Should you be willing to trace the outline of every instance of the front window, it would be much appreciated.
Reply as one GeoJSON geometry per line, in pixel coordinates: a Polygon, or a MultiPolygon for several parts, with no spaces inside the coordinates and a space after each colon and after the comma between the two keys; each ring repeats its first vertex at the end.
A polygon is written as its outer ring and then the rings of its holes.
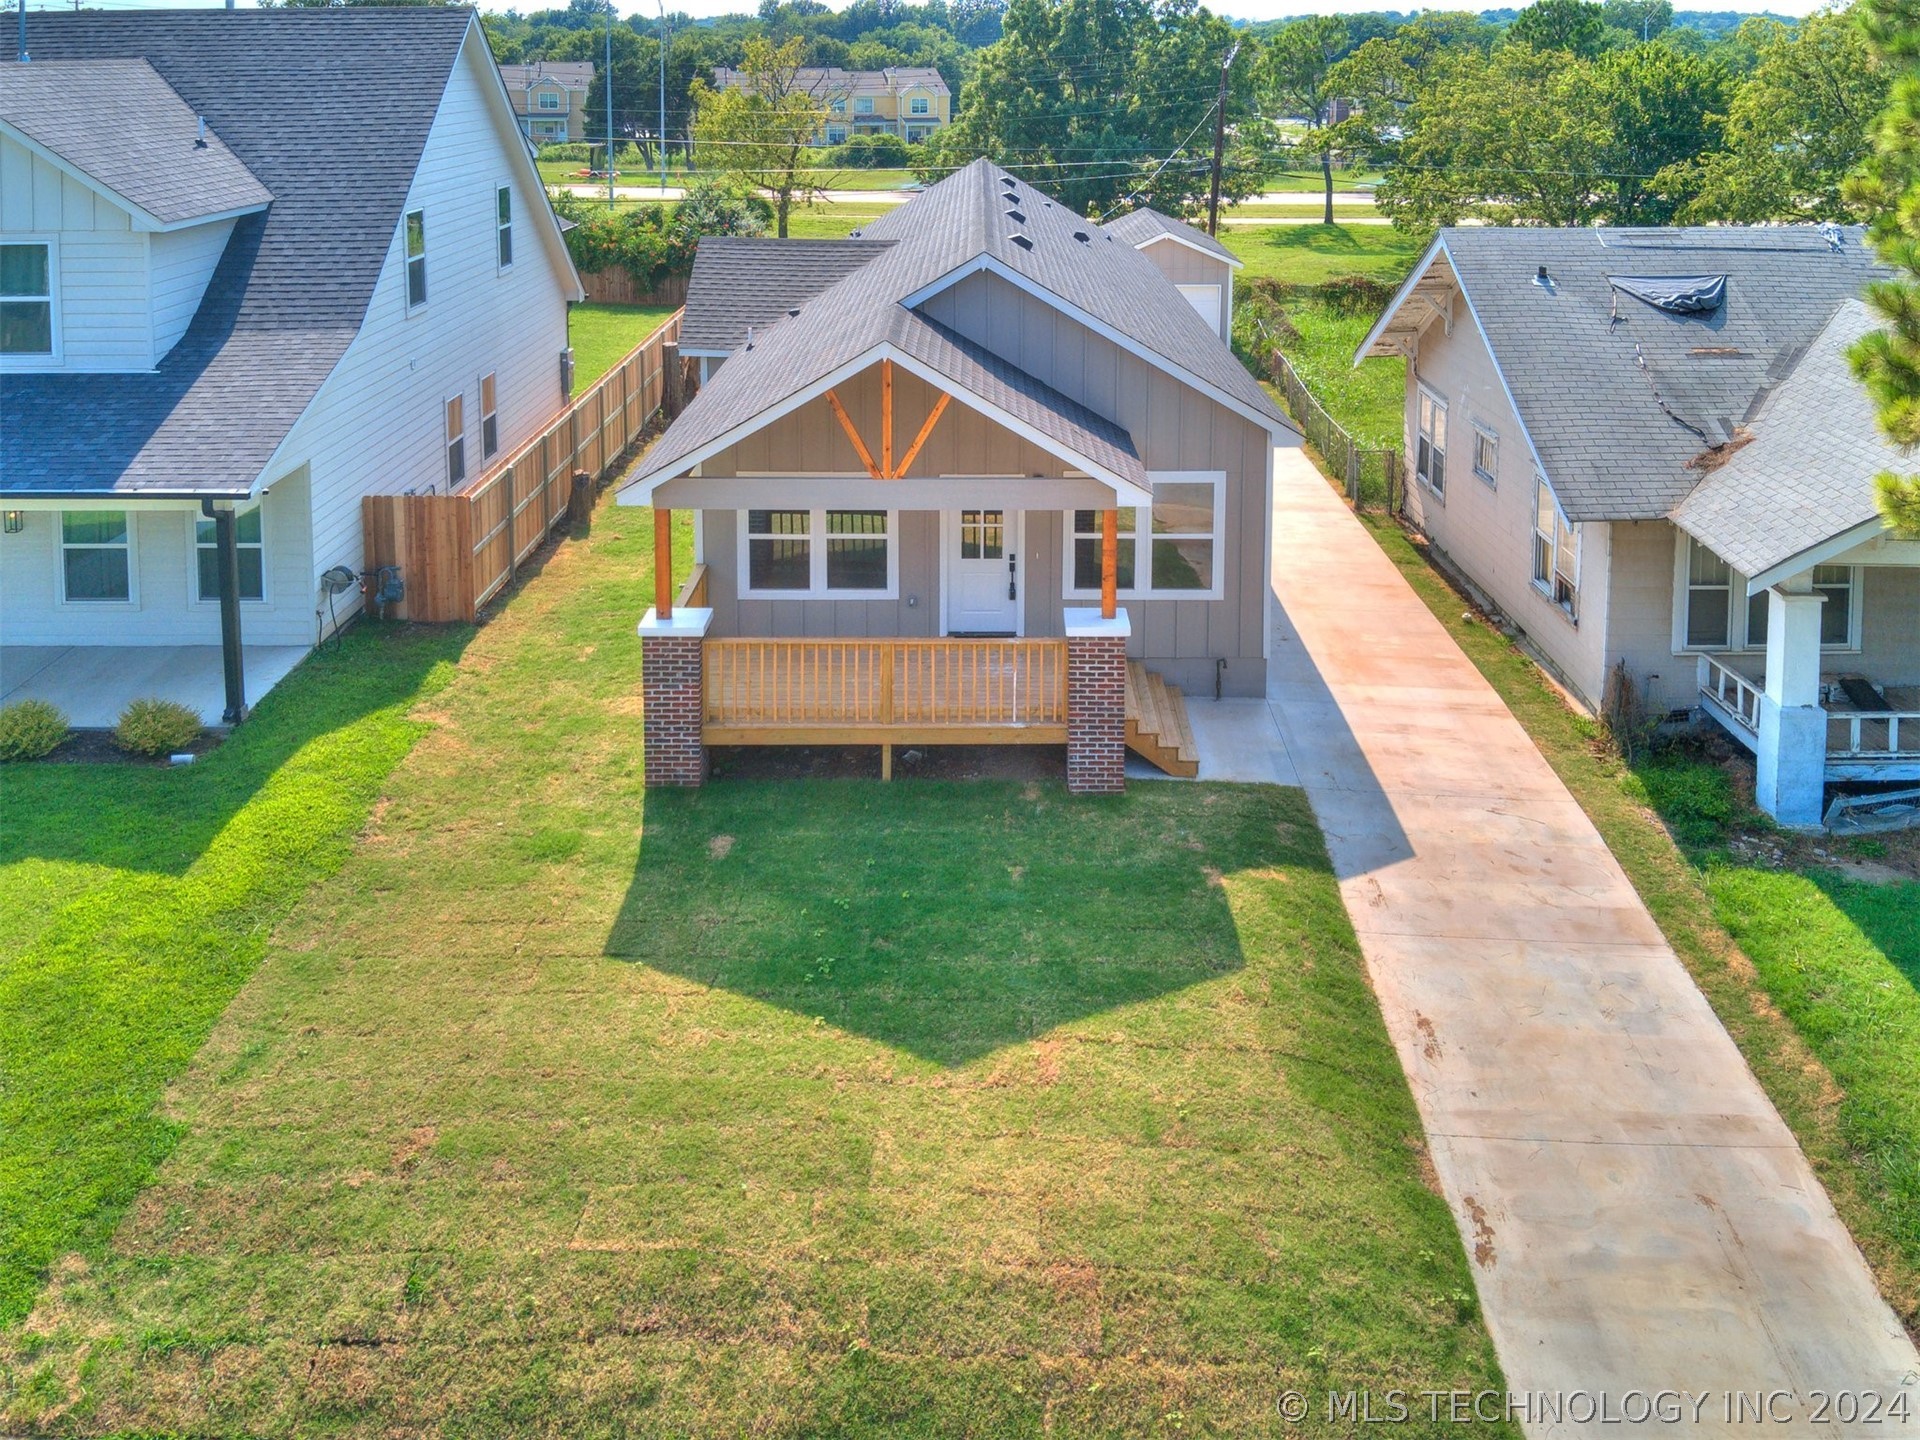
{"type": "Polygon", "coordinates": [[[425,304],[427,300],[427,260],[423,210],[414,210],[405,215],[405,237],[407,304],[410,311],[425,304]]]}
{"type": "MultiPolygon", "coordinates": [[[[247,508],[235,510],[234,525],[239,599],[259,601],[264,599],[264,549],[261,505],[257,502],[247,508]]],[[[221,593],[216,520],[202,516],[195,519],[198,595],[202,601],[217,601],[221,593]]]]}
{"type": "Polygon", "coordinates": [[[498,267],[503,270],[511,267],[513,263],[513,234],[512,193],[510,187],[502,186],[497,188],[496,203],[497,258],[498,267]]]}
{"type": "Polygon", "coordinates": [[[131,531],[129,513],[122,510],[87,510],[61,513],[63,597],[70,602],[128,602],[132,597],[131,531]]]}
{"type": "Polygon", "coordinates": [[[1446,407],[1444,403],[1422,387],[1417,392],[1415,473],[1420,480],[1436,493],[1445,493],[1446,407]]]}
{"type": "Polygon", "coordinates": [[[917,116],[925,116],[931,113],[930,100],[924,97],[915,97],[910,100],[909,114],[917,116]]]}
{"type": "Polygon", "coordinates": [[[1821,642],[1823,647],[1843,648],[1852,643],[1856,572],[1853,567],[1842,565],[1822,565],[1814,567],[1812,581],[1813,589],[1825,597],[1825,602],[1821,608],[1821,642]]]}
{"type": "Polygon", "coordinates": [[[445,402],[446,480],[450,490],[457,488],[464,480],[466,474],[464,440],[464,404],[462,396],[453,396],[445,402]]]}
{"type": "Polygon", "coordinates": [[[855,99],[854,110],[856,115],[872,115],[874,111],[874,101],[872,97],[859,97],[855,99]]]}
{"type": "Polygon", "coordinates": [[[1535,585],[1570,616],[1576,613],[1577,578],[1577,533],[1561,512],[1550,488],[1544,479],[1537,479],[1533,545],[1533,578],[1535,585]]]}
{"type": "Polygon", "coordinates": [[[892,544],[895,512],[883,510],[798,509],[792,510],[751,510],[741,513],[742,568],[745,578],[744,594],[862,598],[884,598],[893,595],[897,585],[895,549],[892,544]]]}
{"type": "MultiPolygon", "coordinates": [[[[1152,479],[1153,501],[1143,534],[1140,511],[1124,506],[1117,509],[1116,584],[1118,591],[1138,596],[1213,597],[1220,593],[1219,557],[1222,544],[1222,510],[1223,480],[1215,477],[1176,478],[1157,476],[1152,479]]],[[[1070,596],[1097,594],[1101,586],[1102,512],[1098,510],[1070,511],[1068,528],[1070,596]]]]}
{"type": "Polygon", "coordinates": [[[42,242],[0,244],[0,354],[50,356],[53,352],[52,262],[50,244],[42,242]]]}
{"type": "Polygon", "coordinates": [[[480,379],[480,393],[482,414],[481,423],[481,432],[483,459],[491,458],[499,448],[497,408],[497,378],[495,373],[488,373],[480,379]]]}

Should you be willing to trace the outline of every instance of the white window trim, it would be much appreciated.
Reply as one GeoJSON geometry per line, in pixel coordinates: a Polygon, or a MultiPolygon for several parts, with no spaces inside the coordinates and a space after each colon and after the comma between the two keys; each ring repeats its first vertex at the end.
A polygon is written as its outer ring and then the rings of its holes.
{"type": "MultiPolygon", "coordinates": [[[[1225,492],[1226,472],[1152,472],[1149,476],[1150,487],[1176,483],[1208,483],[1214,487],[1214,584],[1207,590],[1155,589],[1151,582],[1151,543],[1150,517],[1144,528],[1136,514],[1135,544],[1148,540],[1144,555],[1137,547],[1135,565],[1136,585],[1132,588],[1121,587],[1117,592],[1120,597],[1141,600],[1219,600],[1225,597],[1226,539],[1225,492]]],[[[1100,588],[1076,588],[1073,584],[1073,510],[1062,511],[1062,599],[1071,600],[1099,599],[1100,588]]],[[[1125,505],[1122,509],[1145,509],[1125,505]]]]}
{"type": "Polygon", "coordinates": [[[497,272],[503,274],[513,270],[514,262],[511,257],[504,263],[500,262],[500,238],[503,231],[507,238],[510,256],[514,247],[515,209],[513,197],[513,188],[507,180],[497,181],[494,189],[495,255],[497,272]],[[508,197],[509,209],[507,222],[503,223],[499,220],[499,199],[503,191],[508,197]]]}
{"type": "MultiPolygon", "coordinates": [[[[56,549],[56,586],[60,606],[90,611],[113,607],[138,609],[140,600],[138,538],[138,509],[122,504],[93,503],[63,506],[54,512],[54,537],[56,549]],[[64,514],[101,510],[125,512],[127,531],[128,596],[124,599],[70,598],[66,593],[66,572],[64,557],[68,547],[64,540],[64,514]]],[[[72,548],[111,548],[85,546],[72,548]]]]}
{"type": "MultiPolygon", "coordinates": [[[[199,561],[198,552],[202,547],[198,538],[198,523],[207,517],[194,512],[187,512],[190,563],[188,581],[189,589],[196,604],[218,606],[219,595],[204,595],[199,592],[199,561]]],[[[267,562],[266,518],[262,509],[261,541],[257,545],[237,546],[237,548],[258,548],[261,554],[262,595],[257,599],[242,597],[241,604],[255,607],[270,605],[272,596],[272,581],[270,568],[267,562]]],[[[261,509],[265,501],[263,497],[247,505],[234,505],[236,523],[240,513],[249,509],[261,509]]]]}
{"type": "Polygon", "coordinates": [[[1577,627],[1579,622],[1579,601],[1581,590],[1582,536],[1580,527],[1567,519],[1549,482],[1536,473],[1529,527],[1529,577],[1533,590],[1569,622],[1577,627]],[[1533,575],[1533,547],[1542,537],[1538,524],[1538,497],[1541,489],[1545,489],[1553,503],[1556,523],[1566,527],[1573,546],[1572,604],[1562,603],[1554,595],[1552,578],[1557,568],[1558,534],[1546,536],[1551,556],[1546,581],[1533,575]]]}
{"type": "Polygon", "coordinates": [[[1444,397],[1423,382],[1416,382],[1416,400],[1413,419],[1414,463],[1412,467],[1417,481],[1429,494],[1444,499],[1447,479],[1446,462],[1449,452],[1447,432],[1449,417],[1449,407],[1444,397]],[[1418,462],[1419,441],[1422,437],[1420,397],[1423,397],[1439,410],[1439,436],[1426,436],[1442,454],[1440,486],[1433,486],[1428,477],[1420,473],[1418,462]]]}
{"type": "MultiPolygon", "coordinates": [[[[50,306],[51,350],[45,353],[0,355],[0,370],[40,370],[62,364],[64,357],[60,272],[60,238],[57,233],[43,232],[5,234],[4,242],[8,244],[43,244],[48,250],[48,299],[50,306]]],[[[16,297],[24,300],[37,297],[16,297]]]]}
{"type": "Polygon", "coordinates": [[[1471,458],[1471,467],[1474,474],[1491,488],[1497,489],[1500,439],[1498,430],[1477,420],[1470,421],[1474,435],[1474,452],[1471,458]],[[1481,467],[1479,461],[1479,442],[1484,439],[1494,447],[1494,469],[1488,470],[1481,467]]]}
{"type": "Polygon", "coordinates": [[[897,600],[899,593],[899,566],[900,550],[899,511],[887,508],[887,582],[884,589],[834,589],[827,586],[827,511],[866,510],[879,507],[859,505],[840,505],[805,507],[770,502],[761,508],[772,510],[807,510],[810,514],[808,538],[809,546],[810,586],[805,589],[756,589],[750,583],[748,510],[736,510],[736,557],[739,599],[897,600]]]}
{"type": "Polygon", "coordinates": [[[930,97],[922,96],[909,96],[908,113],[910,117],[930,117],[932,113],[932,102],[930,97]]]}
{"type": "Polygon", "coordinates": [[[874,97],[856,97],[854,101],[853,113],[857,116],[864,115],[871,116],[877,114],[874,97]]]}
{"type": "Polygon", "coordinates": [[[431,245],[425,228],[425,206],[415,206],[404,211],[400,231],[400,244],[402,264],[401,289],[405,313],[410,316],[426,308],[430,301],[432,292],[430,259],[431,245]],[[420,259],[426,272],[426,296],[417,304],[412,301],[411,265],[414,258],[420,259]],[[416,214],[422,218],[422,252],[417,258],[408,254],[408,221],[416,214]]]}
{"type": "MultiPolygon", "coordinates": [[[[1671,631],[1671,650],[1676,655],[1724,654],[1765,655],[1765,642],[1753,643],[1749,634],[1747,585],[1750,578],[1730,565],[1730,605],[1729,642],[1726,646],[1690,645],[1686,639],[1690,583],[1689,548],[1694,542],[1686,532],[1675,527],[1676,536],[1671,631]]],[[[1821,645],[1822,654],[1857,654],[1862,648],[1864,601],[1864,567],[1849,564],[1851,597],[1848,639],[1843,643],[1821,645]]]]}

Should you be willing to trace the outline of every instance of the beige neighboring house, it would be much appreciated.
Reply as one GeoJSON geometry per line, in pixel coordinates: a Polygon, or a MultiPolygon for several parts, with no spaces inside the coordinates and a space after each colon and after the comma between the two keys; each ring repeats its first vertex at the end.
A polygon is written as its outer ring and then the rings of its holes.
{"type": "Polygon", "coordinates": [[[525,64],[503,64],[498,67],[521,130],[536,145],[588,140],[585,105],[594,79],[594,65],[586,61],[538,61],[525,64]]]}
{"type": "MultiPolygon", "coordinates": [[[[893,134],[913,144],[922,142],[951,120],[951,92],[937,69],[930,67],[900,67],[874,71],[853,71],[832,67],[802,69],[796,73],[796,85],[814,96],[825,116],[814,143],[826,146],[842,144],[854,135],[881,133],[893,134]]],[[[721,66],[713,71],[713,84],[718,89],[745,88],[749,82],[746,73],[721,66]]]]}

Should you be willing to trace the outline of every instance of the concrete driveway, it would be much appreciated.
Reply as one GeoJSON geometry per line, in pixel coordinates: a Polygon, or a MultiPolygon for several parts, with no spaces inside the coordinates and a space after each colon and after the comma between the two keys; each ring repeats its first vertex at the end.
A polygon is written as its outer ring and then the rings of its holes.
{"type": "Polygon", "coordinates": [[[1384,1014],[1418,1104],[1440,1180],[1459,1225],[1510,1389],[1534,1406],[1520,1417],[1531,1436],[1687,1434],[1845,1435],[1920,1434],[1920,1360],[1792,1137],[1589,821],[1502,702],[1298,449],[1276,453],[1272,706],[1323,830],[1384,1014]],[[1819,1392],[1905,1397],[1908,1424],[1818,1421],[1819,1392]],[[1645,1395],[1684,1393],[1683,1424],[1633,1423],[1645,1395]]]}

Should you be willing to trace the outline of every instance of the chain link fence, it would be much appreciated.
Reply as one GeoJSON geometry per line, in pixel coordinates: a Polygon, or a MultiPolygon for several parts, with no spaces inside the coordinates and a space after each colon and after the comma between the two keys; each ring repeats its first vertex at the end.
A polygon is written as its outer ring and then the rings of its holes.
{"type": "Polygon", "coordinates": [[[1362,445],[1320,404],[1283,351],[1272,350],[1271,372],[1291,415],[1303,428],[1308,446],[1314,451],[1324,472],[1336,483],[1343,486],[1350,501],[1357,506],[1398,513],[1404,503],[1406,470],[1404,457],[1398,449],[1362,445]]]}

